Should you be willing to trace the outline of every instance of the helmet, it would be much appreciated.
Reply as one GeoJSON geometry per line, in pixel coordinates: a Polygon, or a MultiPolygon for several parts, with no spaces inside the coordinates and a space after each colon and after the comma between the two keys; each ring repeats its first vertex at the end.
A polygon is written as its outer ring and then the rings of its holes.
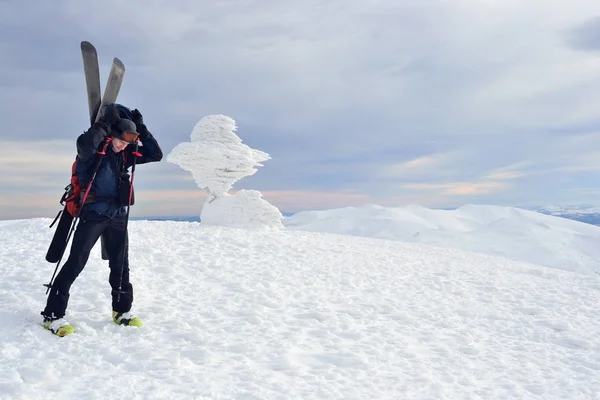
{"type": "Polygon", "coordinates": [[[124,141],[129,143],[133,143],[139,134],[137,131],[137,127],[133,120],[133,114],[129,108],[121,104],[113,103],[114,104],[109,104],[102,110],[104,114],[109,108],[114,107],[118,112],[121,120],[115,124],[112,128],[110,133],[112,137],[116,137],[124,141]]]}
{"type": "Polygon", "coordinates": [[[107,114],[106,113],[106,111],[112,108],[116,108],[118,112],[120,117],[123,118],[130,120],[133,120],[133,115],[131,109],[121,104],[116,103],[112,103],[105,106],[101,111],[101,115],[107,114]]]}
{"type": "Polygon", "coordinates": [[[136,124],[132,121],[128,119],[123,118],[114,126],[111,133],[113,137],[116,137],[126,142],[130,143],[134,143],[139,135],[136,130],[136,124]]]}
{"type": "Polygon", "coordinates": [[[111,105],[108,106],[112,106],[115,107],[118,111],[121,118],[124,118],[129,120],[133,120],[133,115],[131,109],[121,104],[115,103],[111,105]]]}

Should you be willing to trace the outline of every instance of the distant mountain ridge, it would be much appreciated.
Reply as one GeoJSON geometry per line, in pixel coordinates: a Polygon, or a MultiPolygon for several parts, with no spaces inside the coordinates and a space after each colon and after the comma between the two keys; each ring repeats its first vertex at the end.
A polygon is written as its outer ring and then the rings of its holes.
{"type": "MultiPolygon", "coordinates": [[[[586,223],[600,226],[600,206],[592,205],[548,205],[544,206],[524,207],[515,206],[515,207],[550,215],[586,223]]],[[[132,220],[167,221],[200,222],[200,217],[196,216],[153,216],[151,217],[131,217],[132,220]]],[[[286,218],[296,214],[291,212],[281,212],[286,218]]]]}
{"type": "MultiPolygon", "coordinates": [[[[147,216],[145,217],[132,217],[129,219],[134,220],[159,221],[172,221],[195,222],[200,222],[200,216],[147,216]]],[[[286,218],[294,214],[290,212],[281,212],[286,218]]]]}
{"type": "Polygon", "coordinates": [[[546,205],[548,206],[536,207],[523,207],[523,208],[545,214],[569,219],[594,225],[600,225],[600,206],[594,205],[546,205]]]}

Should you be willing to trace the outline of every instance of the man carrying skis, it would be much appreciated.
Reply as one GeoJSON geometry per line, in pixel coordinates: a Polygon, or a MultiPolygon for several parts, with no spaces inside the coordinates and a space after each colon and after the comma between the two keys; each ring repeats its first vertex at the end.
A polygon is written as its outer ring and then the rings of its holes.
{"type": "Polygon", "coordinates": [[[81,209],[78,225],[74,234],[69,257],[56,277],[50,289],[45,309],[41,313],[44,318],[43,326],[59,336],[64,336],[74,332],[73,328],[64,318],[69,298],[69,289],[83,269],[88,260],[91,249],[102,235],[109,260],[110,273],[109,282],[111,286],[113,318],[114,322],[121,325],[142,326],[142,321],[131,312],[133,297],[133,289],[129,277],[127,220],[132,191],[128,169],[133,165],[160,161],[163,155],[159,145],[144,123],[141,113],[137,109],[133,110],[119,104],[110,104],[102,110],[102,116],[84,133],[77,138],[77,163],[75,171],[83,189],[93,180],[90,191],[81,209]],[[99,150],[110,140],[99,164],[96,164],[99,150]],[[141,145],[136,153],[133,145],[138,139],[141,145]],[[99,165],[96,174],[92,177],[95,165],[99,165]]]}

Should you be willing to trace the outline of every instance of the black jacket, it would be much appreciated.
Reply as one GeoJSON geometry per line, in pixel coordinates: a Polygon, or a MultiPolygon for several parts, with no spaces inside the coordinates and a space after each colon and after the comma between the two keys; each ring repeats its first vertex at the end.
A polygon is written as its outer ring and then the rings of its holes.
{"type": "MultiPolygon", "coordinates": [[[[128,170],[134,163],[141,164],[160,161],[163,156],[162,151],[156,140],[144,125],[138,125],[139,140],[141,144],[138,148],[139,156],[134,155],[135,145],[129,145],[121,153],[115,153],[111,144],[108,145],[91,188],[91,197],[97,200],[92,203],[87,203],[83,206],[83,210],[91,210],[110,217],[123,216],[126,212],[126,205],[119,200],[119,189],[123,183],[122,179],[128,180],[128,170]]],[[[93,173],[93,169],[99,155],[98,151],[102,149],[106,137],[108,133],[105,125],[101,123],[95,123],[90,129],[77,138],[77,163],[75,172],[78,176],[82,191],[85,192],[93,173]]]]}

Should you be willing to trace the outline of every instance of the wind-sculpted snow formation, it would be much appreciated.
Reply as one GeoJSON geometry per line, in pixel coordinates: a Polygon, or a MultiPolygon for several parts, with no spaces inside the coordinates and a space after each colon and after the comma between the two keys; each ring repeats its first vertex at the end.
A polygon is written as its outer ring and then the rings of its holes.
{"type": "Polygon", "coordinates": [[[176,146],[167,157],[167,161],[178,165],[191,173],[197,185],[207,192],[208,196],[201,213],[201,219],[204,224],[246,228],[261,227],[282,228],[282,215],[279,209],[263,199],[260,191],[250,190],[242,190],[230,194],[234,184],[243,178],[255,174],[261,163],[270,159],[269,154],[249,147],[236,135],[237,126],[232,118],[224,115],[212,115],[203,118],[196,124],[190,136],[191,141],[182,143],[176,146]]]}

